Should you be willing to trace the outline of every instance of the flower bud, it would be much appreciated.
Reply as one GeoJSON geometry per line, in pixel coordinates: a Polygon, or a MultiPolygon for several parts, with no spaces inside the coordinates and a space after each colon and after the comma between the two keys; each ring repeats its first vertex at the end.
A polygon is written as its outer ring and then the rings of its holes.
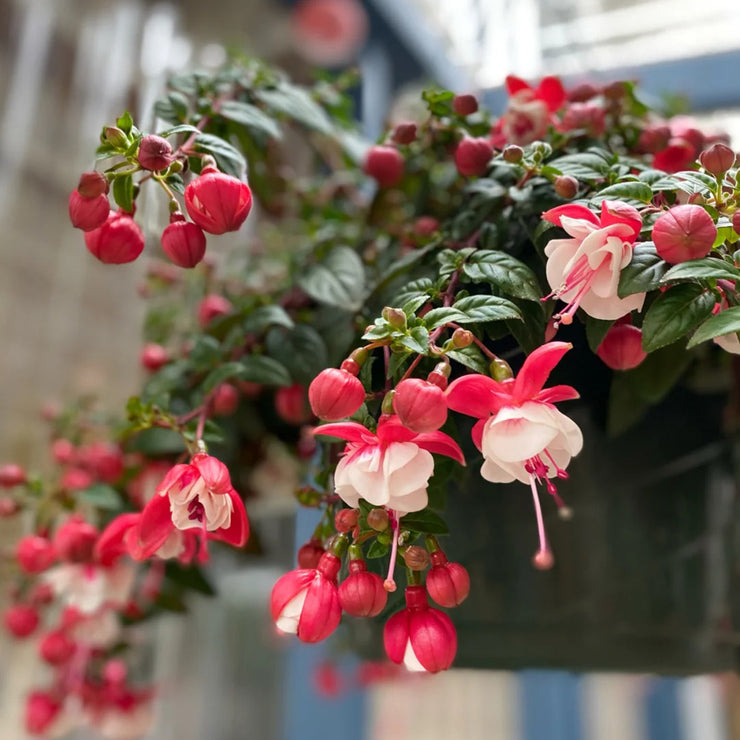
{"type": "Polygon", "coordinates": [[[385,306],[382,311],[382,316],[392,328],[402,330],[406,327],[407,321],[406,315],[402,309],[385,306]]]}
{"type": "Polygon", "coordinates": [[[489,370],[491,377],[495,380],[500,382],[509,379],[513,377],[513,372],[507,362],[500,358],[496,358],[489,364],[489,370]]]}
{"type": "Polygon", "coordinates": [[[732,219],[732,226],[735,232],[740,234],[740,210],[733,212],[732,219]]]}
{"type": "Polygon", "coordinates": [[[230,416],[237,410],[239,403],[239,393],[236,387],[228,383],[222,383],[215,389],[214,394],[211,400],[211,407],[214,416],[230,416]]]}
{"type": "Polygon", "coordinates": [[[94,479],[90,472],[80,467],[71,467],[64,471],[59,484],[62,489],[66,491],[76,491],[83,490],[93,485],[94,479]]]}
{"type": "Polygon", "coordinates": [[[109,184],[107,178],[102,174],[96,171],[90,171],[82,174],[78,184],[77,191],[83,198],[92,199],[109,192],[109,184]]]}
{"type": "Polygon", "coordinates": [[[51,454],[54,461],[59,464],[65,465],[73,463],[76,459],[76,447],[71,441],[65,438],[60,438],[53,441],[51,448],[51,454]]]}
{"type": "Polygon", "coordinates": [[[397,184],[403,178],[404,164],[404,159],[400,152],[394,147],[381,145],[375,145],[368,150],[362,170],[368,175],[376,180],[381,187],[391,187],[397,184]]]}
{"type": "Polygon", "coordinates": [[[383,532],[387,530],[389,525],[389,516],[387,511],[382,508],[375,508],[367,513],[367,522],[369,527],[378,532],[383,532]]]}
{"type": "Polygon", "coordinates": [[[16,558],[21,569],[28,574],[35,574],[40,573],[46,570],[54,563],[56,556],[52,543],[45,537],[34,535],[28,535],[20,539],[16,547],[16,558]]]}
{"type": "Polygon", "coordinates": [[[186,187],[184,196],[186,208],[191,218],[203,231],[213,234],[220,234],[238,230],[249,214],[252,204],[252,195],[249,186],[237,178],[222,173],[212,166],[206,166],[199,175],[186,187]]]}
{"type": "Polygon", "coordinates": [[[670,128],[666,125],[655,125],[645,128],[641,133],[638,142],[638,147],[642,152],[649,153],[656,153],[666,148],[671,136],[670,128]]]}
{"type": "Polygon", "coordinates": [[[455,151],[454,159],[458,172],[464,176],[480,176],[485,174],[488,169],[488,165],[494,154],[492,145],[488,139],[484,138],[479,138],[465,137],[459,143],[455,151]]]}
{"type": "Polygon", "coordinates": [[[559,175],[561,176],[556,176],[553,183],[556,194],[565,199],[572,199],[577,195],[579,185],[578,181],[575,177],[568,175],[559,175]]]}
{"type": "Polygon", "coordinates": [[[203,260],[206,249],[206,238],[202,228],[194,223],[186,221],[182,213],[176,212],[170,215],[170,223],[164,230],[161,237],[161,248],[173,263],[184,268],[192,268],[203,260]]]}
{"type": "Polygon", "coordinates": [[[150,342],[144,345],[140,355],[140,364],[147,370],[153,372],[157,371],[169,361],[168,355],[166,349],[159,344],[150,342]]]}
{"type": "Polygon", "coordinates": [[[14,463],[10,463],[0,466],[0,487],[8,488],[24,484],[27,480],[26,473],[22,467],[14,463]]]}
{"type": "Polygon", "coordinates": [[[640,329],[628,324],[618,324],[610,327],[596,351],[597,356],[610,368],[616,370],[626,370],[634,368],[641,364],[648,355],[642,348],[642,333],[640,329]]]}
{"type": "Polygon", "coordinates": [[[147,170],[158,172],[167,168],[174,159],[173,150],[171,145],[165,138],[155,135],[147,135],[142,138],[140,144],[137,156],[137,160],[140,166],[147,170]]]}
{"type": "Polygon", "coordinates": [[[703,168],[712,175],[721,176],[735,165],[736,153],[729,147],[721,143],[716,143],[700,154],[699,160],[703,168]]]}
{"type": "Polygon", "coordinates": [[[350,416],[357,411],[365,400],[365,390],[360,380],[353,374],[344,369],[328,368],[319,373],[310,384],[308,391],[309,402],[314,414],[324,421],[335,421],[350,416]]]}
{"type": "Polygon", "coordinates": [[[79,515],[73,515],[59,527],[54,536],[54,546],[60,559],[71,562],[89,562],[92,558],[95,544],[98,538],[98,530],[91,524],[87,522],[79,515]]]}
{"type": "Polygon", "coordinates": [[[306,569],[316,568],[321,557],[326,552],[320,539],[312,539],[300,547],[297,554],[297,563],[299,568],[306,569]]]}
{"type": "Polygon", "coordinates": [[[47,663],[54,666],[62,665],[68,661],[74,653],[76,648],[75,642],[62,630],[55,630],[46,634],[42,639],[39,645],[39,653],[41,658],[47,663]]]}
{"type": "Polygon", "coordinates": [[[703,257],[709,254],[717,235],[717,228],[712,218],[706,210],[698,205],[681,205],[672,208],[659,217],[653,227],[652,236],[658,255],[671,265],[703,257]]]}
{"type": "Polygon", "coordinates": [[[278,388],[275,394],[275,408],[278,415],[283,421],[293,425],[299,425],[305,423],[311,419],[311,412],[306,401],[306,390],[304,386],[300,384],[294,384],[290,386],[278,388]]]}
{"type": "Polygon", "coordinates": [[[419,378],[410,378],[400,382],[396,388],[393,398],[393,409],[403,424],[409,429],[418,433],[425,433],[437,430],[444,424],[447,418],[447,408],[446,399],[443,391],[440,387],[419,378]]]}
{"type": "Polygon", "coordinates": [[[599,95],[600,90],[592,84],[587,82],[583,82],[578,84],[569,90],[567,94],[568,101],[573,102],[586,102],[599,95]]]}
{"type": "Polygon", "coordinates": [[[106,195],[101,194],[91,198],[83,196],[76,190],[71,192],[68,201],[68,211],[70,220],[73,226],[86,232],[90,232],[101,227],[106,221],[110,213],[110,204],[106,195]]]}
{"type": "Polygon", "coordinates": [[[452,107],[455,113],[460,116],[468,116],[478,111],[478,102],[475,96],[471,94],[463,94],[461,95],[457,95],[453,98],[452,107]]]}
{"type": "Polygon", "coordinates": [[[106,141],[115,147],[120,148],[128,147],[129,142],[128,138],[124,132],[119,128],[115,126],[109,126],[104,128],[103,136],[106,141]]]}
{"type": "Polygon", "coordinates": [[[361,559],[351,559],[349,563],[349,575],[339,586],[338,593],[340,605],[343,611],[351,616],[362,617],[375,617],[385,608],[387,601],[387,592],[383,585],[383,579],[375,573],[368,572],[365,562],[361,559]]]}
{"type": "Polygon", "coordinates": [[[102,262],[108,264],[122,264],[132,262],[140,255],[144,248],[144,238],[142,230],[129,214],[111,212],[101,227],[86,232],[84,237],[87,248],[90,253],[102,262]]]}
{"type": "Polygon", "coordinates": [[[20,509],[19,504],[13,499],[9,497],[0,497],[0,518],[6,518],[15,515],[20,509]]]}
{"type": "Polygon", "coordinates": [[[461,564],[449,562],[441,548],[431,553],[432,567],[427,575],[426,584],[429,595],[437,604],[446,608],[456,607],[466,599],[470,590],[470,579],[467,571],[461,564]]]}
{"type": "Polygon", "coordinates": [[[415,545],[407,547],[403,554],[404,562],[409,569],[415,571],[424,571],[429,566],[430,562],[429,554],[425,548],[415,545]]]}
{"type": "Polygon", "coordinates": [[[461,349],[470,346],[474,340],[474,336],[472,332],[461,328],[456,328],[451,337],[452,345],[455,349],[461,349]]]}
{"type": "Polygon", "coordinates": [[[514,144],[509,144],[502,150],[502,156],[505,161],[509,163],[517,164],[522,161],[524,153],[522,147],[514,144]]]}
{"type": "Polygon", "coordinates": [[[394,130],[392,136],[393,141],[398,144],[407,145],[416,140],[417,134],[417,127],[415,123],[409,122],[405,122],[397,125],[394,130]]]}
{"type": "Polygon", "coordinates": [[[228,314],[233,310],[233,306],[231,302],[223,296],[216,294],[209,294],[202,299],[198,306],[197,311],[198,322],[201,327],[206,328],[215,318],[228,314]]]}
{"type": "Polygon", "coordinates": [[[428,237],[434,234],[439,228],[439,222],[436,218],[429,216],[419,216],[414,223],[413,230],[414,234],[419,237],[428,237]]]}
{"type": "Polygon", "coordinates": [[[336,512],[335,517],[335,527],[338,532],[344,533],[348,533],[357,525],[359,517],[359,511],[356,509],[348,509],[344,508],[336,512]]]}
{"type": "Polygon", "coordinates": [[[4,624],[7,630],[14,636],[18,638],[24,638],[29,636],[37,629],[40,620],[38,612],[33,606],[21,604],[14,604],[5,611],[3,618],[4,624]]]}

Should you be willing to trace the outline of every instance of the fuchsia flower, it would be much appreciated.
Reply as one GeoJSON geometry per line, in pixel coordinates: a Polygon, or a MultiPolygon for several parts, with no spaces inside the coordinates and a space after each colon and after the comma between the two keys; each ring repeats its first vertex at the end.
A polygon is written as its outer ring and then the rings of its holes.
{"type": "Polygon", "coordinates": [[[470,589],[470,578],[467,570],[461,564],[454,562],[449,562],[445,554],[440,548],[430,553],[432,566],[427,575],[426,586],[429,594],[434,601],[441,606],[451,608],[458,606],[468,597],[470,589]]]}
{"type": "Polygon", "coordinates": [[[348,442],[335,473],[335,491],[351,508],[357,508],[360,497],[375,506],[384,506],[402,513],[421,510],[428,505],[427,486],[434,469],[433,453],[445,455],[465,465],[464,457],[459,447],[448,435],[438,431],[418,434],[405,427],[396,416],[382,416],[378,424],[376,435],[358,423],[344,422],[329,424],[317,428],[314,433],[342,438],[348,442]]]}
{"type": "Polygon", "coordinates": [[[621,270],[631,262],[633,245],[642,227],[642,220],[636,209],[620,201],[603,201],[600,218],[583,205],[569,204],[554,208],[543,213],[543,219],[563,228],[572,238],[551,240],[544,249],[547,257],[546,275],[553,292],[545,298],[555,297],[567,303],[566,308],[554,317],[565,325],[571,323],[573,315],[579,307],[594,318],[609,320],[616,319],[632,311],[641,309],[646,293],[638,293],[621,299],[617,292],[621,270]]]}
{"type": "Polygon", "coordinates": [[[375,573],[368,572],[366,562],[360,557],[352,557],[352,549],[350,548],[349,574],[339,586],[338,594],[341,608],[349,615],[360,617],[371,617],[376,616],[386,607],[388,592],[384,589],[383,579],[375,573]]]}
{"type": "Polygon", "coordinates": [[[473,427],[473,440],[485,458],[480,474],[490,482],[505,483],[515,480],[530,484],[535,505],[540,535],[540,553],[548,552],[536,484],[543,482],[560,507],[564,506],[550,478],[568,478],[565,470],[571,458],[581,450],[583,442],[581,431],[575,423],[555,408],[555,402],[578,398],[578,393],[570,386],[564,385],[542,388],[551,371],[572,345],[562,342],[551,342],[538,348],[527,357],[517,377],[500,382],[482,375],[467,375],[452,382],[446,392],[449,408],[480,419],[473,427]]]}
{"type": "Polygon", "coordinates": [[[403,663],[408,670],[435,673],[450,667],[455,656],[457,647],[457,635],[451,620],[446,614],[428,605],[426,589],[422,586],[407,586],[405,591],[406,607],[392,616],[384,627],[384,645],[386,653],[391,661],[397,664],[403,663]]]}
{"type": "Polygon", "coordinates": [[[238,230],[246,219],[252,207],[252,195],[249,186],[237,178],[221,172],[214,166],[206,166],[198,176],[186,187],[184,197],[187,211],[191,218],[203,231],[216,235],[238,230]]]}
{"type": "Polygon", "coordinates": [[[350,372],[342,367],[325,369],[315,377],[309,386],[308,393],[309,402],[314,414],[323,420],[334,421],[348,417],[359,409],[365,399],[365,389],[355,373],[350,372]]]}
{"type": "Polygon", "coordinates": [[[232,486],[227,467],[215,458],[200,452],[193,457],[190,464],[175,465],[156,489],[155,494],[142,511],[136,530],[139,553],[143,558],[149,558],[170,543],[174,549],[178,545],[170,539],[176,531],[193,532],[198,531],[202,537],[201,546],[205,547],[206,538],[217,539],[239,547],[246,543],[249,532],[249,525],[243,501],[232,486]]]}
{"type": "Polygon", "coordinates": [[[447,419],[447,406],[443,388],[436,384],[420,378],[408,378],[400,382],[396,387],[392,402],[394,410],[403,424],[414,432],[421,433],[433,432],[443,426],[447,419]]]}

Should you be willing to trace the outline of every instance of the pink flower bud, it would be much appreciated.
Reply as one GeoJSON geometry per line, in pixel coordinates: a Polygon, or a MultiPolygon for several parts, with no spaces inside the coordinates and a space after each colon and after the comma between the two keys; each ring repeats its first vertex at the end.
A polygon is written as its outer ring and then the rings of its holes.
{"type": "Polygon", "coordinates": [[[109,184],[107,178],[102,174],[96,171],[90,171],[82,174],[78,184],[77,191],[83,198],[92,199],[109,192],[109,184]]]}
{"type": "Polygon", "coordinates": [[[76,648],[75,642],[62,630],[55,630],[46,634],[42,639],[39,645],[39,653],[41,658],[47,663],[54,666],[62,665],[68,661],[74,653],[76,648]]]}
{"type": "Polygon", "coordinates": [[[461,95],[457,95],[453,98],[452,105],[454,112],[460,116],[468,116],[478,111],[478,102],[475,96],[471,94],[463,94],[461,95]]]}
{"type": "Polygon", "coordinates": [[[359,517],[359,510],[343,508],[336,512],[334,521],[337,532],[348,533],[357,525],[359,517]]]}
{"type": "Polygon", "coordinates": [[[402,179],[404,168],[404,158],[398,150],[392,146],[376,145],[368,150],[362,170],[368,175],[376,180],[381,187],[391,187],[395,185],[402,179]]]}
{"type": "Polygon", "coordinates": [[[92,558],[94,547],[99,535],[98,530],[91,524],[83,520],[80,515],[73,515],[64,522],[55,533],[54,544],[56,551],[60,559],[71,562],[89,562],[92,558]]]}
{"type": "Polygon", "coordinates": [[[732,224],[733,228],[736,233],[740,233],[740,211],[735,211],[732,216],[732,224]]]}
{"type": "Polygon", "coordinates": [[[716,176],[721,176],[735,165],[736,158],[736,154],[731,148],[721,143],[717,143],[701,153],[699,159],[702,166],[707,172],[716,176]]]}
{"type": "Polygon", "coordinates": [[[428,237],[435,233],[439,228],[439,222],[436,218],[429,216],[420,216],[414,223],[413,230],[415,235],[421,237],[428,237]]]}
{"type": "Polygon", "coordinates": [[[603,136],[606,128],[605,111],[602,107],[593,103],[572,103],[567,107],[562,120],[562,128],[567,131],[582,130],[589,136],[593,138],[598,138],[603,136]]]}
{"type": "Polygon", "coordinates": [[[177,265],[184,268],[191,268],[198,264],[203,259],[206,249],[206,238],[202,228],[194,223],[186,221],[182,213],[175,213],[170,216],[170,223],[164,230],[161,237],[161,246],[166,255],[177,265]]]}
{"type": "Polygon", "coordinates": [[[404,426],[418,433],[425,433],[437,430],[444,424],[447,418],[447,408],[446,399],[442,388],[419,378],[410,378],[400,382],[396,388],[393,398],[393,408],[404,426]]]}
{"type": "Polygon", "coordinates": [[[599,358],[610,368],[616,370],[627,370],[636,367],[642,363],[647,356],[642,347],[642,333],[639,328],[626,324],[618,324],[611,327],[604,337],[596,352],[599,358]]]}
{"type": "Polygon", "coordinates": [[[14,636],[18,638],[24,638],[29,636],[37,629],[40,620],[38,612],[33,606],[21,604],[16,604],[9,607],[4,614],[4,624],[7,630],[14,636]]]}
{"type": "Polygon", "coordinates": [[[24,484],[27,480],[26,473],[22,467],[14,463],[10,463],[0,466],[0,487],[8,488],[24,484]]]}
{"type": "Polygon", "coordinates": [[[40,573],[46,570],[54,563],[56,556],[52,543],[45,537],[34,535],[28,535],[20,539],[16,547],[16,557],[20,567],[25,573],[32,574],[40,573]]]}
{"type": "Polygon", "coordinates": [[[70,440],[62,438],[54,440],[51,446],[51,454],[53,459],[56,463],[64,465],[72,463],[76,460],[76,448],[70,440]]]}
{"type": "Polygon", "coordinates": [[[322,540],[312,539],[299,548],[297,555],[297,563],[299,568],[304,569],[315,569],[325,550],[321,541],[322,540]]]}
{"type": "Polygon", "coordinates": [[[583,82],[578,84],[567,92],[567,97],[568,101],[581,103],[586,102],[599,95],[599,89],[592,84],[587,82],[583,82]]]}
{"type": "Polygon", "coordinates": [[[461,564],[449,562],[441,549],[431,553],[432,567],[427,575],[426,584],[429,595],[439,605],[448,608],[456,607],[467,598],[470,588],[470,578],[466,569],[461,564]]]}
{"type": "Polygon", "coordinates": [[[363,559],[351,559],[349,565],[349,575],[339,586],[338,592],[341,609],[351,616],[360,617],[375,617],[385,608],[387,601],[387,593],[383,585],[383,579],[377,574],[368,572],[366,564],[363,559]]]}
{"type": "Polygon", "coordinates": [[[641,132],[638,142],[638,147],[640,151],[654,154],[666,148],[671,136],[670,128],[666,125],[657,125],[648,127],[641,132]]]}
{"type": "Polygon", "coordinates": [[[147,343],[143,348],[140,355],[140,361],[142,366],[151,372],[155,372],[165,365],[169,360],[167,350],[162,346],[155,343],[147,343]]]}
{"type": "Polygon", "coordinates": [[[555,192],[562,198],[570,200],[577,196],[579,185],[578,181],[575,177],[567,175],[561,175],[555,177],[553,184],[555,192]]]}
{"type": "Polygon", "coordinates": [[[396,143],[406,145],[415,141],[417,134],[417,124],[409,122],[405,122],[397,125],[394,130],[392,136],[392,140],[396,143]]]}
{"type": "Polygon", "coordinates": [[[484,175],[487,171],[488,165],[494,154],[492,146],[488,139],[465,137],[459,143],[455,151],[454,159],[458,171],[461,175],[468,176],[477,176],[484,175]]]}
{"type": "Polygon", "coordinates": [[[26,698],[25,719],[25,728],[27,732],[33,735],[44,735],[61,711],[62,709],[60,702],[53,698],[49,693],[41,691],[34,691],[26,698]]]}
{"type": "Polygon", "coordinates": [[[282,387],[277,390],[275,394],[275,408],[279,417],[289,424],[298,425],[305,423],[311,419],[311,412],[306,401],[306,390],[304,386],[300,384],[294,384],[287,387],[282,387]]]}
{"type": "Polygon", "coordinates": [[[122,264],[134,261],[143,251],[145,242],[142,230],[129,214],[121,212],[111,212],[104,223],[100,227],[85,233],[85,243],[89,252],[103,263],[110,264],[122,264]]]}
{"type": "Polygon", "coordinates": [[[524,152],[522,148],[515,144],[509,144],[502,150],[502,156],[505,161],[511,163],[516,164],[522,161],[524,152]]]}
{"type": "Polygon", "coordinates": [[[681,205],[672,208],[659,217],[653,227],[652,236],[658,255],[671,265],[703,257],[709,254],[717,235],[716,225],[707,211],[699,205],[681,205]]]}
{"type": "Polygon", "coordinates": [[[145,169],[158,172],[167,168],[174,159],[173,150],[171,145],[165,138],[155,135],[147,135],[142,138],[140,144],[137,159],[140,166],[145,169]]]}
{"type": "Polygon", "coordinates": [[[106,195],[102,194],[91,198],[84,197],[76,190],[71,192],[68,201],[68,209],[70,220],[73,226],[86,232],[90,232],[101,227],[106,221],[110,212],[110,204],[106,195]]]}
{"type": "Polygon", "coordinates": [[[239,404],[239,392],[233,385],[226,383],[221,383],[215,390],[213,397],[211,401],[214,416],[230,416],[235,412],[239,404]]]}
{"type": "Polygon", "coordinates": [[[209,294],[202,299],[198,306],[197,312],[198,322],[201,327],[206,328],[215,318],[228,314],[233,310],[233,306],[231,302],[223,296],[216,294],[209,294]]]}
{"type": "Polygon", "coordinates": [[[314,414],[324,421],[336,421],[350,416],[359,409],[365,399],[365,390],[360,380],[355,376],[345,370],[333,368],[329,368],[322,371],[311,383],[308,391],[309,401],[314,414]]]}
{"type": "Polygon", "coordinates": [[[252,194],[248,185],[235,177],[219,172],[215,167],[206,166],[201,174],[190,183],[185,190],[185,204],[189,215],[200,228],[211,234],[222,234],[226,232],[238,230],[249,214],[252,204],[252,194]]]}
{"type": "Polygon", "coordinates": [[[653,159],[653,167],[664,171],[668,173],[675,173],[686,169],[693,163],[696,153],[696,149],[690,142],[685,139],[675,137],[670,139],[667,146],[661,150],[657,151],[653,159]]]}

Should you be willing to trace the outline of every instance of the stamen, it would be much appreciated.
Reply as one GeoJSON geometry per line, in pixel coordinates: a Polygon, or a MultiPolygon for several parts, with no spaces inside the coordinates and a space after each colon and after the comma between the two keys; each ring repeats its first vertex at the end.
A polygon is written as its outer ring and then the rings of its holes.
{"type": "Polygon", "coordinates": [[[557,477],[563,480],[567,480],[569,478],[569,474],[565,470],[560,468],[556,463],[554,459],[547,449],[546,447],[544,451],[550,461],[552,465],[556,471],[557,477]]]}
{"type": "Polygon", "coordinates": [[[536,483],[534,475],[530,473],[530,483],[538,528],[539,548],[533,559],[533,565],[537,568],[543,570],[550,569],[555,562],[548,544],[544,524],[536,483]]]}
{"type": "Polygon", "coordinates": [[[389,519],[393,534],[392,546],[387,577],[383,584],[386,591],[390,592],[394,592],[397,587],[393,577],[396,561],[398,546],[398,539],[399,529],[397,516],[394,510],[388,509],[389,519]]]}
{"type": "Polygon", "coordinates": [[[188,504],[189,519],[194,521],[204,522],[205,510],[203,505],[197,496],[188,504]]]}

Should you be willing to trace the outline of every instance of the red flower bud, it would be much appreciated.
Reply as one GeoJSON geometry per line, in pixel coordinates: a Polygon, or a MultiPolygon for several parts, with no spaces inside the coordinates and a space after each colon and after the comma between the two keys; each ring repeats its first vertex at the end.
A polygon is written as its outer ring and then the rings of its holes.
{"type": "Polygon", "coordinates": [[[35,574],[40,573],[46,570],[54,563],[56,556],[52,543],[45,537],[34,535],[28,535],[20,539],[16,547],[16,555],[20,568],[25,572],[29,574],[35,574]]]}
{"type": "Polygon", "coordinates": [[[191,268],[198,264],[204,257],[206,249],[206,238],[202,228],[194,223],[186,221],[182,213],[173,213],[170,217],[170,223],[164,230],[161,237],[161,246],[166,255],[178,266],[186,268],[191,268]]]}
{"type": "Polygon", "coordinates": [[[122,264],[134,261],[143,251],[145,242],[142,230],[129,214],[121,212],[111,212],[103,225],[91,231],[87,231],[84,238],[88,251],[103,263],[110,264],[122,264]]]}
{"type": "Polygon", "coordinates": [[[70,220],[73,226],[86,232],[90,232],[101,227],[106,221],[110,212],[110,204],[106,195],[102,194],[91,198],[84,197],[76,190],[71,192],[68,201],[68,209],[70,220]]]}
{"type": "Polygon", "coordinates": [[[421,216],[414,221],[413,231],[416,236],[423,237],[428,237],[435,233],[439,228],[439,222],[436,218],[429,216],[421,216]]]}
{"type": "Polygon", "coordinates": [[[595,97],[599,94],[599,90],[593,84],[586,82],[578,84],[567,92],[567,99],[571,102],[585,102],[595,97]]]}
{"type": "Polygon", "coordinates": [[[211,401],[214,416],[231,416],[236,410],[239,403],[239,392],[233,385],[226,383],[222,383],[216,388],[211,401]]]}
{"type": "Polygon", "coordinates": [[[653,167],[669,173],[672,173],[687,169],[693,163],[696,153],[696,149],[690,142],[685,139],[679,138],[671,138],[667,146],[656,153],[653,159],[653,167]]]}
{"type": "Polygon", "coordinates": [[[559,175],[561,176],[556,176],[553,183],[555,192],[561,197],[565,199],[573,199],[577,194],[579,185],[578,181],[575,177],[568,175],[559,175]]]}
{"type": "Polygon", "coordinates": [[[489,140],[484,138],[475,138],[467,137],[462,139],[456,148],[454,158],[457,169],[460,174],[466,176],[479,176],[487,173],[488,165],[494,154],[493,148],[489,140]]]}
{"type": "Polygon", "coordinates": [[[701,153],[699,159],[702,166],[707,172],[717,176],[721,176],[735,165],[736,153],[729,147],[721,143],[717,143],[701,153]]]}
{"type": "Polygon", "coordinates": [[[596,352],[599,358],[610,368],[616,370],[625,370],[635,368],[644,361],[648,354],[642,350],[642,333],[640,329],[628,324],[618,324],[611,327],[604,337],[596,352]]]}
{"type": "Polygon", "coordinates": [[[666,125],[657,125],[648,127],[641,132],[638,142],[638,147],[642,152],[651,153],[656,153],[667,147],[671,136],[670,128],[666,125]]]}
{"type": "Polygon", "coordinates": [[[166,349],[160,345],[155,343],[147,343],[143,348],[140,355],[140,361],[142,366],[151,372],[155,372],[168,363],[168,355],[166,349]]]}
{"type": "Polygon", "coordinates": [[[238,230],[249,214],[252,204],[252,194],[248,185],[235,177],[219,172],[215,167],[206,166],[201,174],[190,183],[185,190],[185,204],[189,215],[200,228],[209,233],[218,234],[238,230]]]}
{"type": "Polygon", "coordinates": [[[335,520],[335,529],[339,532],[346,533],[352,530],[357,525],[359,517],[359,510],[343,508],[336,512],[334,522],[335,520]]]}
{"type": "Polygon", "coordinates": [[[311,419],[311,412],[306,401],[306,390],[304,386],[299,384],[294,384],[287,387],[282,387],[277,390],[275,394],[275,408],[279,417],[289,424],[297,425],[305,423],[311,419]]]}
{"type": "Polygon", "coordinates": [[[22,467],[13,463],[10,463],[0,466],[0,487],[8,488],[24,484],[27,479],[26,473],[22,467]]]}
{"type": "Polygon", "coordinates": [[[39,645],[39,653],[41,658],[50,665],[57,666],[64,664],[71,658],[75,651],[76,645],[74,641],[62,630],[55,630],[46,634],[42,639],[39,645]]]}
{"type": "Polygon", "coordinates": [[[137,156],[137,161],[142,168],[153,171],[160,171],[166,169],[174,159],[173,150],[171,145],[165,138],[155,135],[147,135],[142,138],[140,144],[137,156]]]}
{"type": "Polygon", "coordinates": [[[62,709],[60,702],[51,697],[49,693],[41,691],[34,691],[26,698],[25,719],[25,727],[28,733],[35,735],[44,735],[61,711],[62,709]]]}
{"type": "Polygon", "coordinates": [[[325,550],[321,541],[317,539],[311,539],[299,548],[297,555],[297,563],[300,569],[315,569],[325,550]]]}
{"type": "Polygon", "coordinates": [[[313,412],[321,419],[327,421],[336,421],[350,416],[359,409],[365,399],[365,390],[360,380],[355,376],[345,370],[333,368],[328,368],[319,373],[310,384],[308,392],[309,400],[313,412]]]}
{"type": "Polygon", "coordinates": [[[717,228],[712,218],[705,209],[697,205],[681,205],[672,208],[659,217],[653,227],[652,236],[658,255],[670,264],[677,264],[686,261],[703,257],[709,254],[717,235],[717,228]]]}
{"type": "Polygon", "coordinates": [[[366,156],[363,167],[365,173],[376,180],[381,187],[390,187],[397,184],[402,178],[404,169],[404,158],[396,148],[389,146],[377,145],[370,148],[366,156]]]}
{"type": "Polygon", "coordinates": [[[343,611],[352,616],[361,617],[373,617],[377,615],[385,608],[387,601],[387,592],[384,587],[382,578],[378,575],[367,571],[366,563],[361,559],[351,559],[349,565],[349,575],[339,586],[338,592],[339,602],[343,611]]]}
{"type": "Polygon", "coordinates": [[[55,532],[54,545],[60,559],[71,562],[89,562],[92,557],[95,544],[98,538],[98,530],[92,525],[84,520],[78,515],[73,515],[55,532]]]}
{"type": "Polygon", "coordinates": [[[406,145],[411,143],[416,139],[417,133],[417,127],[415,123],[401,123],[397,125],[393,132],[392,139],[395,143],[406,145]]]}
{"type": "Polygon", "coordinates": [[[39,616],[38,612],[33,606],[21,604],[16,604],[11,606],[5,611],[3,619],[6,629],[14,636],[18,638],[24,638],[30,636],[37,628],[39,624],[39,616]]]}
{"type": "Polygon", "coordinates": [[[439,605],[448,608],[452,608],[459,605],[467,598],[470,588],[470,578],[466,569],[461,564],[449,562],[441,549],[431,553],[432,567],[427,575],[426,584],[429,595],[439,605]]]}
{"type": "Polygon", "coordinates": [[[400,382],[396,388],[393,398],[393,408],[404,426],[418,433],[425,433],[437,430],[444,424],[447,418],[447,408],[446,399],[442,388],[419,378],[410,378],[400,382]]]}
{"type": "Polygon", "coordinates": [[[452,106],[455,113],[461,116],[468,116],[478,111],[478,102],[475,96],[470,94],[463,94],[461,95],[456,95],[453,99],[452,106]]]}
{"type": "Polygon", "coordinates": [[[217,294],[209,294],[200,301],[197,311],[198,323],[202,328],[206,328],[215,318],[228,314],[233,310],[233,306],[229,300],[222,296],[217,294]]]}
{"type": "Polygon", "coordinates": [[[109,184],[107,178],[102,174],[96,171],[90,171],[82,174],[78,184],[77,191],[83,198],[92,199],[109,192],[109,184]]]}
{"type": "Polygon", "coordinates": [[[732,224],[733,228],[736,233],[740,233],[740,211],[735,211],[732,216],[732,224]]]}

